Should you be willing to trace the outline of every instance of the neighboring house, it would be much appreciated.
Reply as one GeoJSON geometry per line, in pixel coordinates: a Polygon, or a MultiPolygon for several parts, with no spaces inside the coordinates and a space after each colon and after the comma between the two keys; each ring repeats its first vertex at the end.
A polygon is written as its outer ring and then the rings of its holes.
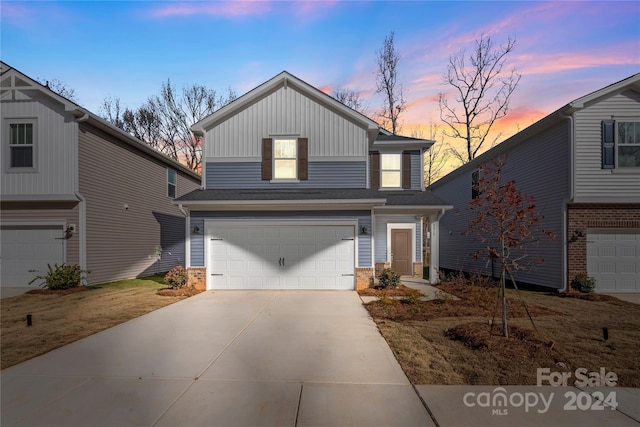
{"type": "Polygon", "coordinates": [[[437,279],[438,220],[449,205],[423,188],[423,154],[434,142],[391,135],[373,121],[288,73],[282,72],[191,127],[203,140],[202,188],[177,199],[174,203],[189,212],[189,234],[187,242],[187,261],[192,285],[208,289],[252,289],[273,288],[302,289],[351,289],[368,287],[373,283],[374,274],[389,266],[403,275],[422,276],[423,216],[431,221],[431,278],[437,279]]]}
{"type": "MultiPolygon", "coordinates": [[[[597,280],[596,292],[640,292],[640,73],[571,102],[436,182],[429,187],[437,195],[444,197],[454,205],[458,213],[448,212],[440,222],[440,267],[457,271],[491,273],[491,265],[482,260],[474,262],[469,253],[478,248],[470,236],[461,235],[469,223],[468,203],[472,197],[472,179],[479,166],[493,158],[506,155],[505,179],[516,181],[516,186],[524,193],[534,197],[537,211],[541,214],[543,226],[555,234],[555,241],[545,241],[530,248],[528,255],[544,258],[545,262],[528,271],[519,271],[516,279],[527,283],[565,290],[577,274],[586,273],[597,280]]],[[[497,275],[500,266],[494,266],[497,275]]]]}
{"type": "Polygon", "coordinates": [[[1,286],[26,286],[36,276],[45,272],[48,264],[77,264],[91,272],[87,277],[89,283],[97,283],[151,274],[184,263],[185,217],[173,203],[173,199],[199,187],[201,177],[152,149],[133,137],[4,63],[0,63],[0,92],[2,157],[1,172],[1,286]]]}

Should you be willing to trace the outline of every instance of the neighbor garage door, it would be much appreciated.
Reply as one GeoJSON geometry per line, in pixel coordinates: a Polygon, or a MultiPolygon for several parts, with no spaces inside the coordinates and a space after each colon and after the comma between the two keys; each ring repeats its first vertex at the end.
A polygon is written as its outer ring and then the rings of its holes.
{"type": "Polygon", "coordinates": [[[640,229],[610,229],[608,230],[589,230],[587,234],[587,273],[596,279],[596,292],[640,292],[640,229]]]}
{"type": "Polygon", "coordinates": [[[0,254],[1,262],[1,286],[6,287],[26,287],[31,280],[47,271],[47,264],[62,264],[64,260],[64,240],[60,239],[63,233],[62,226],[11,226],[3,225],[0,230],[1,250],[0,254]]]}
{"type": "Polygon", "coordinates": [[[355,253],[354,226],[316,225],[305,225],[275,226],[265,225],[238,226],[210,225],[207,232],[208,246],[208,288],[213,289],[354,289],[354,265],[355,253]]]}

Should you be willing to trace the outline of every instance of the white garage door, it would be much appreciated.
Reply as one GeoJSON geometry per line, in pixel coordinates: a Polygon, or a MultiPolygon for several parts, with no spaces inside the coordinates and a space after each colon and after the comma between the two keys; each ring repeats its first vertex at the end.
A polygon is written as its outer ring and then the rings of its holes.
{"type": "Polygon", "coordinates": [[[213,226],[208,229],[208,288],[213,289],[354,289],[355,282],[354,271],[355,246],[354,226],[303,225],[283,226],[262,225],[258,226],[213,226]]]}
{"type": "Polygon", "coordinates": [[[640,292],[640,230],[634,229],[589,230],[587,234],[587,273],[596,279],[596,292],[640,292]]]}
{"type": "MultiPolygon", "coordinates": [[[[0,253],[1,263],[0,267],[1,273],[1,286],[6,287],[26,287],[37,276],[43,274],[47,271],[47,264],[62,264],[65,260],[64,240],[59,239],[63,235],[62,226],[11,226],[3,225],[0,230],[1,236],[1,246],[0,253]]],[[[39,282],[35,282],[32,286],[36,287],[39,282]]]]}

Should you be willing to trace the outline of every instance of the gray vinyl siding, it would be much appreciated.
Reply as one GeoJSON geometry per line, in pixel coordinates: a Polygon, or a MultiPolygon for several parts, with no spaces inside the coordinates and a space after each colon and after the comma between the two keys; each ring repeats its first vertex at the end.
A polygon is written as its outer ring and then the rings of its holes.
{"type": "Polygon", "coordinates": [[[422,187],[422,183],[424,179],[421,172],[423,159],[420,151],[411,151],[411,190],[420,190],[422,187]]]}
{"type": "Polygon", "coordinates": [[[628,121],[640,121],[640,93],[633,91],[627,91],[602,100],[575,113],[576,154],[575,159],[575,202],[640,202],[640,168],[601,169],[601,121],[613,119],[617,122],[628,121]]]}
{"type": "MultiPolygon", "coordinates": [[[[44,203],[11,203],[3,204],[3,208],[1,213],[1,217],[3,224],[19,224],[23,225],[36,224],[49,221],[62,222],[67,225],[75,224],[77,228],[79,224],[79,206],[76,202],[52,203],[42,202],[44,203]]],[[[65,246],[65,262],[68,264],[79,264],[79,236],[76,232],[69,240],[61,240],[65,246]]]]}
{"type": "MultiPolygon", "coordinates": [[[[228,212],[206,211],[195,211],[191,213],[191,228],[198,226],[200,230],[204,230],[204,219],[211,219],[255,220],[266,219],[316,219],[320,220],[335,219],[358,219],[358,229],[364,227],[368,230],[367,234],[360,234],[359,230],[356,230],[356,234],[358,241],[357,266],[362,267],[369,267],[372,265],[371,258],[371,211],[299,211],[277,212],[273,211],[257,212],[230,211],[228,212]]],[[[198,234],[191,234],[190,238],[191,246],[191,267],[205,266],[204,243],[205,237],[203,233],[198,234]]]]}
{"type": "MultiPolygon", "coordinates": [[[[522,192],[535,198],[536,209],[541,219],[542,226],[556,235],[555,240],[544,239],[540,244],[529,247],[527,251],[528,259],[543,258],[545,262],[531,267],[529,271],[518,271],[515,275],[516,279],[523,282],[554,288],[562,288],[564,283],[562,236],[563,230],[564,206],[569,196],[569,161],[568,122],[564,122],[533,137],[509,150],[504,173],[504,181],[515,180],[516,187],[522,192]]],[[[468,210],[468,204],[471,199],[471,170],[467,168],[452,179],[448,179],[444,184],[437,182],[429,188],[437,195],[445,199],[455,207],[446,213],[440,221],[440,268],[475,273],[492,274],[491,266],[486,259],[474,261],[470,254],[484,246],[470,235],[466,236],[462,234],[467,228],[471,217],[468,210]]],[[[500,266],[495,264],[495,273],[499,274],[500,266]]],[[[521,264],[527,264],[525,259],[521,264]]]]}
{"type": "Polygon", "coordinates": [[[76,168],[77,126],[71,113],[64,111],[64,106],[39,92],[15,90],[16,99],[3,98],[0,105],[2,115],[0,124],[2,145],[0,153],[2,177],[0,186],[2,195],[73,195],[74,191],[76,168]],[[8,140],[10,119],[34,119],[34,171],[18,172],[9,168],[9,146],[4,142],[8,140]]]}
{"type": "MultiPolygon", "coordinates": [[[[88,278],[92,284],[146,275],[167,270],[176,265],[185,264],[184,249],[185,218],[167,195],[167,165],[107,135],[84,123],[81,128],[79,148],[80,172],[80,192],[86,198],[87,214],[87,268],[92,271],[88,278]],[[156,261],[155,247],[161,247],[163,251],[161,261],[156,261]]],[[[200,183],[177,170],[177,197],[199,188],[200,183]]]]}
{"type": "Polygon", "coordinates": [[[363,162],[367,154],[368,141],[365,129],[325,106],[307,97],[292,87],[282,87],[206,131],[203,147],[204,157],[231,158],[261,157],[261,138],[280,135],[294,135],[309,138],[309,157],[361,157],[363,162]]]}
{"type": "Polygon", "coordinates": [[[243,162],[223,163],[211,162],[207,163],[205,170],[206,177],[205,181],[207,189],[262,188],[366,188],[366,162],[316,162],[310,161],[308,167],[308,180],[303,180],[297,183],[280,183],[261,180],[261,162],[243,162]]]}
{"type": "Polygon", "coordinates": [[[376,214],[375,219],[375,262],[379,263],[388,261],[387,246],[387,224],[394,223],[415,224],[416,228],[416,232],[414,237],[415,243],[415,252],[416,258],[413,262],[421,262],[422,258],[422,236],[421,221],[416,219],[415,215],[382,215],[376,214]]]}

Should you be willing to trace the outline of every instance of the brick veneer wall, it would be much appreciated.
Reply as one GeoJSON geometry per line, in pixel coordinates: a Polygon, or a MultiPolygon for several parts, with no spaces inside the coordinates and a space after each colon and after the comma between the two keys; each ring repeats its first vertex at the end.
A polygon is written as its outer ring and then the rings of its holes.
{"type": "Polygon", "coordinates": [[[422,278],[423,270],[423,264],[420,262],[417,262],[413,263],[413,276],[416,277],[422,278]]]}
{"type": "Polygon", "coordinates": [[[356,270],[356,290],[367,289],[365,288],[373,287],[374,285],[373,273],[374,269],[372,268],[361,268],[357,267],[356,270]]]}
{"type": "Polygon", "coordinates": [[[192,286],[199,290],[206,291],[206,267],[189,267],[188,270],[188,286],[192,286]]]}
{"type": "Polygon", "coordinates": [[[567,237],[568,247],[567,254],[568,286],[577,274],[587,272],[587,230],[592,229],[599,229],[640,228],[640,204],[568,204],[567,237]]]}

